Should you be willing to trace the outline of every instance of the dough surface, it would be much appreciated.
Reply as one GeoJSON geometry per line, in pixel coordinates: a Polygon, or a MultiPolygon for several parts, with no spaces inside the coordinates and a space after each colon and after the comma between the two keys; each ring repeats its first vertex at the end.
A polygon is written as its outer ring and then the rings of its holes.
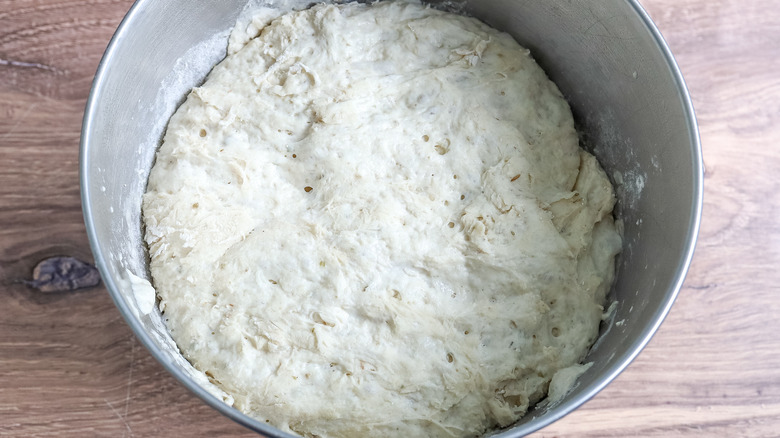
{"type": "Polygon", "coordinates": [[[192,91],[170,121],[144,196],[143,215],[153,279],[170,333],[186,358],[235,400],[235,407],[283,430],[306,436],[474,436],[514,422],[545,395],[550,381],[557,371],[578,365],[597,336],[601,313],[621,242],[613,221],[614,191],[595,158],[580,148],[568,104],[527,52],[510,37],[473,19],[434,10],[408,0],[373,4],[320,5],[279,17],[213,69],[205,83],[192,91]]]}

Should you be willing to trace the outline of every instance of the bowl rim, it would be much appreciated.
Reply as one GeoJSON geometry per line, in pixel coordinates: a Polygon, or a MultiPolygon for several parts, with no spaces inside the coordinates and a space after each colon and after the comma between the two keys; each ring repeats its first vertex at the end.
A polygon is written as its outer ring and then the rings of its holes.
{"type": "MultiPolygon", "coordinates": [[[[555,410],[508,429],[488,435],[497,438],[519,437],[539,430],[561,419],[595,396],[625,370],[628,366],[646,346],[666,317],[682,287],[693,257],[700,227],[703,201],[703,185],[704,171],[700,135],[693,105],[688,89],[679,67],[665,40],[649,15],[637,0],[625,0],[633,9],[655,41],[667,64],[678,91],[688,127],[693,164],[693,204],[690,212],[685,247],[671,286],[667,289],[664,304],[652,317],[631,348],[609,366],[602,377],[576,395],[560,403],[555,410]]],[[[120,44],[127,39],[134,22],[143,14],[142,8],[150,0],[136,0],[122,20],[107,46],[97,69],[86,104],[82,124],[79,151],[79,176],[82,210],[88,238],[96,266],[113,301],[134,334],[159,364],[186,388],[208,405],[226,417],[253,431],[262,433],[271,438],[292,438],[296,437],[249,416],[230,406],[203,388],[165,357],[124,300],[114,279],[110,274],[105,257],[99,246],[90,200],[92,196],[87,177],[91,165],[88,152],[92,145],[91,135],[93,120],[97,110],[96,100],[104,86],[108,68],[120,44]]]]}

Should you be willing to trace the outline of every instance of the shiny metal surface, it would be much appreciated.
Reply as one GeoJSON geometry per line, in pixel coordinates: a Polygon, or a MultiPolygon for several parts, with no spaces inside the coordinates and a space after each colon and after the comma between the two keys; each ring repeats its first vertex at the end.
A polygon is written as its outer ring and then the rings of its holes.
{"type": "MultiPolygon", "coordinates": [[[[691,260],[698,231],[702,200],[702,154],[693,110],[682,76],[658,31],[636,1],[614,0],[591,2],[516,0],[476,0],[455,3],[464,5],[465,11],[510,34],[529,49],[570,102],[586,148],[594,153],[617,185],[618,203],[617,213],[625,227],[624,251],[619,260],[617,281],[610,298],[618,301],[614,313],[602,329],[602,334],[586,360],[594,363],[564,400],[556,405],[536,408],[511,429],[496,434],[502,437],[521,436],[544,427],[581,405],[616,377],[644,347],[663,320],[678,293],[691,260]]],[[[226,416],[254,430],[274,437],[289,436],[238,412],[204,390],[187,373],[180,356],[171,348],[158,314],[139,315],[126,276],[126,269],[146,276],[146,259],[140,241],[140,197],[162,130],[160,121],[169,118],[174,106],[155,105],[162,84],[170,85],[170,73],[188,49],[231,27],[247,0],[190,2],[185,0],[157,1],[139,0],[126,16],[112,40],[98,69],[84,116],[80,162],[82,202],[87,230],[96,260],[108,290],[133,331],[159,362],[191,391],[226,416]]],[[[181,79],[177,85],[193,86],[202,76],[181,79]]],[[[173,98],[180,101],[185,92],[173,98]]]]}

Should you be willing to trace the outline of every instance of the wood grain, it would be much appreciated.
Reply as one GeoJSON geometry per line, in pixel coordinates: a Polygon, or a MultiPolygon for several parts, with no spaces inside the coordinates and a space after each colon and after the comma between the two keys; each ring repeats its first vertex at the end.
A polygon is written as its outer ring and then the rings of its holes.
{"type": "MultiPolygon", "coordinates": [[[[687,281],[668,319],[643,353],[616,381],[579,410],[533,436],[540,437],[780,437],[780,318],[780,221],[780,43],[780,13],[775,0],[646,0],[642,1],[668,41],[687,80],[700,123],[706,169],[704,214],[698,247],[687,281]]],[[[182,388],[137,342],[102,287],[64,294],[41,294],[19,282],[30,277],[34,264],[49,256],[68,255],[91,261],[81,214],[77,175],[78,144],[83,108],[101,54],[131,2],[127,0],[0,0],[0,321],[0,436],[253,436],[217,413],[182,388]]]]}

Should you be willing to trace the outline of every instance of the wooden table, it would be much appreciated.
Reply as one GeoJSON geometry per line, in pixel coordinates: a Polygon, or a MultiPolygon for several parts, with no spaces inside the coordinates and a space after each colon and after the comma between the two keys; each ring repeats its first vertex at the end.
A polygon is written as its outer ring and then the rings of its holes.
{"type": "MultiPolygon", "coordinates": [[[[535,435],[541,437],[780,436],[780,181],[780,9],[777,0],[643,0],[670,45],[687,80],[700,123],[706,169],[704,214],[697,252],[684,287],[668,319],[643,353],[615,382],[579,410],[535,435]]],[[[91,261],[81,213],[77,171],[78,147],[83,109],[100,56],[131,2],[127,0],[0,0],[0,436],[253,436],[211,409],[178,384],[137,342],[103,287],[61,294],[43,294],[22,284],[38,261],[52,255],[70,255],[91,261]]]]}

